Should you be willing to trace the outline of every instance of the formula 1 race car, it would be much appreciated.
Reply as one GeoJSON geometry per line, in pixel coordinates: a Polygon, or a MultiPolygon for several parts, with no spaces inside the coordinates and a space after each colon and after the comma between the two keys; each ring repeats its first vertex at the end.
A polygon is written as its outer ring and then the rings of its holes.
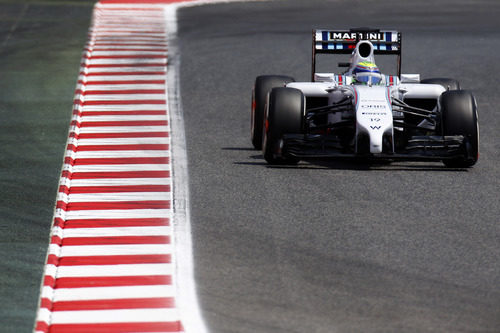
{"type": "Polygon", "coordinates": [[[401,74],[401,32],[361,28],[348,30],[313,30],[313,37],[311,82],[297,82],[291,77],[279,75],[264,75],[256,78],[252,94],[251,127],[251,139],[255,149],[262,149],[265,160],[270,164],[294,164],[303,159],[334,157],[343,157],[386,160],[441,161],[448,167],[469,168],[477,162],[479,154],[479,135],[476,99],[470,91],[460,89],[459,83],[453,79],[439,78],[420,80],[420,74],[401,74]],[[348,68],[343,74],[316,73],[316,58],[318,54],[351,54],[349,62],[338,63],[339,67],[348,68]],[[391,54],[397,56],[397,75],[384,75],[379,71],[374,58],[374,54],[391,54]]]}

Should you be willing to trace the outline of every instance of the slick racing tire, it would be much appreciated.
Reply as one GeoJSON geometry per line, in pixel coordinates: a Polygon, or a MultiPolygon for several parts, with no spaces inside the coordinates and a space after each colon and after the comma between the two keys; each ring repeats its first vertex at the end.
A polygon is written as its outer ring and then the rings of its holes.
{"type": "Polygon", "coordinates": [[[429,79],[425,79],[421,80],[421,83],[426,84],[437,84],[442,86],[447,90],[461,90],[460,85],[458,81],[454,79],[446,78],[431,78],[429,79]]]}
{"type": "Polygon", "coordinates": [[[263,135],[262,142],[264,159],[270,164],[297,164],[300,159],[282,153],[283,141],[282,139],[284,134],[300,134],[302,131],[302,127],[305,111],[305,98],[301,90],[291,88],[275,88],[270,91],[263,123],[263,135]]]}
{"type": "Polygon", "coordinates": [[[465,149],[464,156],[451,159],[446,159],[442,161],[447,167],[462,168],[472,167],[477,162],[479,154],[479,132],[476,100],[471,92],[464,90],[456,90],[452,91],[447,91],[442,94],[440,98],[441,112],[441,117],[442,132],[444,136],[463,135],[465,139],[465,149]]]}
{"type": "Polygon", "coordinates": [[[265,110],[265,105],[268,93],[270,92],[272,88],[279,87],[284,87],[287,83],[296,81],[292,77],[273,75],[263,75],[256,78],[252,94],[251,121],[251,140],[255,149],[262,149],[262,127],[265,110]]]}

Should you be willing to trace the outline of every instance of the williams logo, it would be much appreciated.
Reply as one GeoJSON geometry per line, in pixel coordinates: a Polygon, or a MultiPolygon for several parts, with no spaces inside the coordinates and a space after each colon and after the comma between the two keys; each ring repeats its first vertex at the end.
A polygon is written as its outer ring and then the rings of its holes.
{"type": "Polygon", "coordinates": [[[371,126],[369,127],[373,130],[378,130],[382,127],[380,126],[371,126]]]}

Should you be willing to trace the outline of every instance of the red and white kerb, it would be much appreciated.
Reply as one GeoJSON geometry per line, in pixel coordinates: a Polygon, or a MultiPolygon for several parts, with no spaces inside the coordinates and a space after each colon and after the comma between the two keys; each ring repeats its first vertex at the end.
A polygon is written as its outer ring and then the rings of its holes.
{"type": "Polygon", "coordinates": [[[35,332],[182,332],[183,328],[176,305],[176,295],[172,229],[170,147],[170,131],[166,97],[166,76],[167,46],[163,6],[119,5],[107,6],[98,4],[95,9],[89,37],[82,59],[81,71],[75,95],[73,114],[59,190],[35,332]]]}

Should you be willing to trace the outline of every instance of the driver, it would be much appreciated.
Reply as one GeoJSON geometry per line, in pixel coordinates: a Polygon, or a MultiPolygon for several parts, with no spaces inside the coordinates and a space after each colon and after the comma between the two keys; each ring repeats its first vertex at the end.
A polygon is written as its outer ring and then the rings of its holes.
{"type": "Polygon", "coordinates": [[[375,63],[364,61],[358,63],[355,67],[352,72],[353,79],[353,83],[357,83],[370,85],[377,85],[381,83],[382,79],[382,75],[379,70],[375,63]]]}

